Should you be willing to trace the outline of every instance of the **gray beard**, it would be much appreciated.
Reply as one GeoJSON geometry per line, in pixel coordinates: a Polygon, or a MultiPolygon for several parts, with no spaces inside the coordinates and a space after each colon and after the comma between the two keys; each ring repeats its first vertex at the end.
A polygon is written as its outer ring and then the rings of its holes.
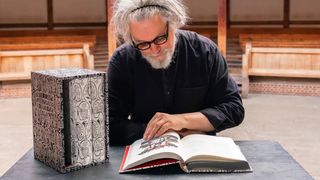
{"type": "Polygon", "coordinates": [[[173,52],[170,50],[164,50],[167,51],[163,53],[165,53],[165,60],[161,61],[155,59],[151,56],[144,56],[144,57],[151,66],[152,68],[157,69],[165,69],[169,67],[172,60],[172,58],[173,52]]]}
{"type": "Polygon", "coordinates": [[[143,56],[151,66],[152,68],[157,69],[165,69],[169,67],[172,61],[172,57],[176,46],[176,38],[174,35],[174,44],[172,48],[170,49],[163,49],[165,55],[165,59],[162,61],[160,61],[156,59],[152,56],[146,56],[142,54],[143,56]]]}

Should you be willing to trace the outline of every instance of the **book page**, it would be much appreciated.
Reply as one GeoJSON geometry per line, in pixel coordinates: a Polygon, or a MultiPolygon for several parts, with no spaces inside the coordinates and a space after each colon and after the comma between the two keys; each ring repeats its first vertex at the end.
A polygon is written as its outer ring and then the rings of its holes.
{"type": "Polygon", "coordinates": [[[178,156],[180,149],[179,145],[180,143],[180,138],[178,134],[174,132],[168,132],[170,133],[166,133],[160,137],[154,138],[148,141],[145,141],[142,139],[136,141],[130,146],[124,166],[124,170],[125,169],[131,168],[144,163],[147,162],[157,159],[165,158],[182,159],[178,156]]]}
{"type": "Polygon", "coordinates": [[[243,155],[240,149],[234,142],[231,138],[197,134],[192,134],[194,135],[189,135],[181,139],[181,148],[183,151],[181,155],[185,162],[187,163],[192,160],[199,161],[234,161],[241,160],[246,161],[246,159],[243,155]]]}

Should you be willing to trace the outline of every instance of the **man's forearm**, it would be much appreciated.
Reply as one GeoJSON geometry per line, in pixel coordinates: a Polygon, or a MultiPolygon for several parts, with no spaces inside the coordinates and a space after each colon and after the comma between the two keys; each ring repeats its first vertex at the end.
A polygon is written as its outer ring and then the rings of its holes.
{"type": "Polygon", "coordinates": [[[188,113],[180,114],[184,120],[185,122],[185,126],[184,128],[186,129],[198,131],[205,132],[209,132],[214,130],[214,128],[210,122],[205,115],[204,115],[200,112],[195,112],[193,113],[188,113]]]}

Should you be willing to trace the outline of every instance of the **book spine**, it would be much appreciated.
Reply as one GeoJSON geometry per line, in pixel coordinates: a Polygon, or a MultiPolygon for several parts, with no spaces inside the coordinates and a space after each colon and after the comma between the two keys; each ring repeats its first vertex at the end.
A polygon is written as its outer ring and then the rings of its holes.
{"type": "Polygon", "coordinates": [[[93,153],[92,142],[92,117],[91,108],[92,104],[91,99],[90,78],[86,77],[87,78],[77,78],[72,80],[68,82],[69,92],[69,113],[68,111],[69,117],[69,124],[71,137],[70,141],[71,149],[71,164],[74,165],[79,164],[83,165],[87,165],[93,162],[93,156],[92,158],[93,153]]]}
{"type": "Polygon", "coordinates": [[[180,167],[184,172],[189,173],[191,172],[189,171],[187,165],[183,162],[179,162],[180,167]]]}
{"type": "Polygon", "coordinates": [[[105,133],[106,133],[105,128],[106,130],[105,124],[106,120],[105,105],[104,101],[105,97],[104,90],[105,85],[104,84],[104,77],[102,76],[97,76],[95,77],[91,77],[90,80],[90,90],[92,121],[92,135],[93,157],[93,161],[94,163],[103,162],[106,158],[105,154],[106,148],[105,133]]]}

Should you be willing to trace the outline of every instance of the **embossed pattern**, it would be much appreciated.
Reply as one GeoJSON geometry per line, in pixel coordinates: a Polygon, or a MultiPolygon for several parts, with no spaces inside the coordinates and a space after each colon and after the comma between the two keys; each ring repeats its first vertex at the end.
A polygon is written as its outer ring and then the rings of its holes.
{"type": "Polygon", "coordinates": [[[91,78],[81,78],[72,80],[69,82],[70,92],[69,90],[70,104],[70,116],[71,138],[71,144],[72,164],[86,165],[92,162],[100,162],[104,160],[105,156],[105,146],[104,139],[105,135],[104,128],[105,130],[104,119],[105,115],[104,110],[103,82],[104,82],[102,77],[93,77],[91,78]]]}
{"type": "Polygon", "coordinates": [[[109,127],[107,115],[107,98],[105,73],[90,70],[78,69],[60,69],[58,70],[53,70],[32,72],[31,76],[32,80],[32,97],[33,119],[34,145],[34,150],[35,158],[39,160],[61,172],[67,172],[84,167],[107,162],[109,158],[108,149],[109,140],[108,135],[109,127]]]}

